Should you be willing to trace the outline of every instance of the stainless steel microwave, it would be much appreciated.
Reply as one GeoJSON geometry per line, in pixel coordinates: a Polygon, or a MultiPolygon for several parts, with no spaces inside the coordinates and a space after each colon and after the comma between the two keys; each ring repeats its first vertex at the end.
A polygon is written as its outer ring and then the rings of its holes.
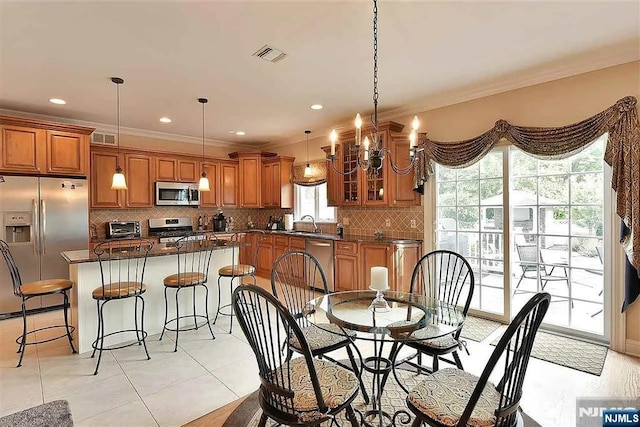
{"type": "Polygon", "coordinates": [[[162,182],[155,182],[155,204],[161,206],[166,206],[185,205],[196,206],[200,204],[200,200],[198,188],[198,184],[194,183],[162,182]]]}

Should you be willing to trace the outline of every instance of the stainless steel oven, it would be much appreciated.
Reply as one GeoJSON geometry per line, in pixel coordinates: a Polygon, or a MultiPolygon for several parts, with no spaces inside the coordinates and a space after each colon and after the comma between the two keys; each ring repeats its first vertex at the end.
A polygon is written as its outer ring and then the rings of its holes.
{"type": "Polygon", "coordinates": [[[198,185],[194,183],[162,182],[155,182],[155,204],[161,206],[189,205],[196,206],[200,204],[198,185]]]}

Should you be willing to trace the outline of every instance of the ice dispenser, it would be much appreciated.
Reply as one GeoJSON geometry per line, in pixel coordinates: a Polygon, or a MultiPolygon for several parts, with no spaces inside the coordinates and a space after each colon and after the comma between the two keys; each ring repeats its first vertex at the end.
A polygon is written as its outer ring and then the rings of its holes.
{"type": "Polygon", "coordinates": [[[31,242],[32,213],[27,211],[25,212],[3,212],[3,218],[5,240],[10,244],[13,243],[27,243],[31,242]]]}

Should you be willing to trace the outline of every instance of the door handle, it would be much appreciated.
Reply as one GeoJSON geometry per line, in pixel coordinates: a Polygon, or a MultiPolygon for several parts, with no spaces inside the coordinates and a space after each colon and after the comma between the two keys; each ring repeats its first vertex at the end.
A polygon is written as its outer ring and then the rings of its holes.
{"type": "Polygon", "coordinates": [[[46,204],[44,200],[41,200],[41,210],[40,208],[41,216],[41,224],[40,231],[42,246],[42,255],[46,255],[46,204]]]}
{"type": "Polygon", "coordinates": [[[308,242],[310,246],[324,247],[328,247],[332,245],[329,243],[312,242],[308,242]]]}
{"type": "Polygon", "coordinates": [[[33,219],[32,223],[33,225],[33,229],[31,233],[33,238],[33,247],[35,255],[39,255],[40,237],[39,223],[40,219],[38,204],[36,199],[32,199],[32,211],[33,219]]]}

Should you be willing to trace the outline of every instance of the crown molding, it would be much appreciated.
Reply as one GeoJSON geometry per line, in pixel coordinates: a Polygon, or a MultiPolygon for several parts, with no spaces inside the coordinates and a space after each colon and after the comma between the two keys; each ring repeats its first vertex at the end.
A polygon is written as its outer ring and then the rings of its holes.
{"type": "MultiPolygon", "coordinates": [[[[117,131],[117,127],[113,125],[87,121],[78,120],[60,117],[6,109],[0,109],[0,115],[7,115],[25,118],[60,122],[75,125],[94,128],[98,132],[115,134],[117,131]]],[[[202,138],[184,135],[161,132],[125,127],[120,126],[120,133],[125,135],[142,137],[194,144],[202,145],[202,138]]],[[[248,146],[235,142],[225,141],[207,138],[205,138],[205,145],[230,149],[244,150],[248,146]]]]}

